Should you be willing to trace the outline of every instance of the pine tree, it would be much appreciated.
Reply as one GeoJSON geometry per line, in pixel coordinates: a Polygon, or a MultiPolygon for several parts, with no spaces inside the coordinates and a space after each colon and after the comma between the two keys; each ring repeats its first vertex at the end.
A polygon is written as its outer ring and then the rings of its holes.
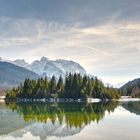
{"type": "MultiPolygon", "coordinates": [[[[50,79],[52,80],[48,80],[46,76],[43,80],[43,78],[38,78],[40,79],[36,80],[25,79],[24,83],[17,87],[18,88],[13,88],[10,92],[9,91],[6,97],[9,98],[40,98],[38,99],[54,97],[55,98],[59,97],[66,98],[71,98],[76,99],[80,98],[93,97],[93,98],[110,99],[119,98],[120,96],[120,92],[112,87],[105,87],[101,80],[97,79],[97,77],[95,78],[89,78],[88,76],[84,76],[84,77],[79,74],[71,74],[70,72],[70,74],[66,76],[64,81],[63,83],[63,78],[60,76],[57,82],[54,76],[50,79]]],[[[131,86],[129,90],[133,90],[131,88],[131,86]]]]}
{"type": "Polygon", "coordinates": [[[63,79],[60,75],[57,85],[57,92],[59,95],[60,97],[64,91],[64,86],[63,79]]]}
{"type": "Polygon", "coordinates": [[[53,76],[50,81],[49,86],[49,90],[50,94],[55,94],[56,92],[56,81],[55,76],[53,76]]]}

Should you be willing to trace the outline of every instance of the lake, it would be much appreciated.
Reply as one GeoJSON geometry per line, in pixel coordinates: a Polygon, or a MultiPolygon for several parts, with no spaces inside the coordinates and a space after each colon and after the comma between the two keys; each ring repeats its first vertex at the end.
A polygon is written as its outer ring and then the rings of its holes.
{"type": "Polygon", "coordinates": [[[115,102],[93,103],[0,103],[0,140],[72,140],[115,140],[140,140],[140,101],[136,102],[132,101],[130,102],[115,102]]]}

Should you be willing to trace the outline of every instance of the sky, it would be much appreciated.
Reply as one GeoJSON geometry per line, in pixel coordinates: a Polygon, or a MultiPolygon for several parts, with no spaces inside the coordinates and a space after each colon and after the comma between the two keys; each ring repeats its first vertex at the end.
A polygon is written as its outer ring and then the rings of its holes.
{"type": "Polygon", "coordinates": [[[115,85],[121,83],[140,77],[140,0],[70,0],[0,0],[0,57],[12,60],[19,58],[31,62],[44,56],[54,60],[57,59],[64,59],[76,61],[82,65],[88,73],[97,76],[105,82],[115,85]]]}

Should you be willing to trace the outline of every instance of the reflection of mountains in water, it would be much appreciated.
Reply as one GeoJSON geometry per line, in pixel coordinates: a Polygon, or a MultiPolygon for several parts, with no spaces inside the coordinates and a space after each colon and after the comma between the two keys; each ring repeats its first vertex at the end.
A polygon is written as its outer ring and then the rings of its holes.
{"type": "Polygon", "coordinates": [[[58,118],[55,120],[54,125],[49,119],[45,122],[47,123],[39,122],[25,122],[21,116],[20,116],[15,112],[13,112],[13,110],[6,108],[7,107],[3,104],[0,104],[0,135],[4,135],[0,137],[1,140],[4,136],[5,137],[11,136],[15,138],[21,137],[28,132],[32,132],[30,133],[34,136],[39,136],[41,140],[47,139],[45,138],[48,136],[52,136],[63,137],[73,135],[79,133],[84,127],[84,125],[83,124],[81,128],[79,127],[70,127],[72,128],[66,126],[65,120],[62,121],[62,124],[60,124],[58,118]]]}
{"type": "Polygon", "coordinates": [[[16,112],[14,112],[10,109],[7,108],[4,103],[0,103],[0,135],[8,134],[9,133],[20,129],[23,128],[28,125],[32,123],[30,122],[25,122],[23,118],[19,116],[16,112]]]}
{"type": "Polygon", "coordinates": [[[19,137],[23,137],[23,136],[25,133],[29,132],[34,136],[36,137],[39,136],[41,140],[43,140],[47,139],[47,137],[55,136],[58,137],[63,137],[70,136],[74,135],[78,133],[83,129],[85,125],[84,124],[81,128],[79,127],[75,128],[77,127],[67,127],[66,123],[60,124],[58,120],[58,118],[53,125],[49,119],[46,123],[38,122],[36,122],[18,131],[16,131],[12,133],[11,133],[8,135],[16,138],[19,137]]]}
{"type": "Polygon", "coordinates": [[[127,102],[122,104],[122,105],[124,108],[132,113],[137,114],[135,115],[140,115],[140,102],[139,101],[137,102],[127,102]]]}
{"type": "Polygon", "coordinates": [[[74,135],[78,133],[88,124],[92,121],[93,121],[99,122],[104,117],[105,113],[105,111],[112,112],[113,112],[116,107],[117,107],[117,103],[115,102],[108,103],[110,102],[106,103],[96,103],[92,104],[76,103],[55,103],[51,104],[43,103],[35,104],[37,103],[32,104],[26,103],[28,104],[16,103],[7,103],[7,106],[14,111],[15,111],[24,118],[25,121],[29,123],[29,122],[33,122],[35,123],[31,123],[23,128],[23,127],[17,131],[8,134],[11,136],[16,137],[22,137],[25,133],[30,132],[34,136],[39,136],[41,140],[45,139],[49,136],[53,136],[62,137],[74,135]]]}

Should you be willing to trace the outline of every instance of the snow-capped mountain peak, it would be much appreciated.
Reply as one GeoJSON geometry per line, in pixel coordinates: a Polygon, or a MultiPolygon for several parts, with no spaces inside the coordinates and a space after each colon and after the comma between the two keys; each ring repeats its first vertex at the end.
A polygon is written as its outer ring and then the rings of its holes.
{"type": "Polygon", "coordinates": [[[18,59],[14,61],[12,61],[13,64],[23,67],[34,72],[43,77],[45,76],[52,77],[53,75],[57,78],[61,75],[63,78],[66,74],[67,73],[80,73],[82,75],[86,75],[86,71],[84,69],[79,63],[72,61],[62,59],[58,59],[54,61],[49,59],[49,58],[43,56],[40,60],[37,60],[33,61],[31,64],[27,63],[23,58],[22,60],[18,59]]]}
{"type": "Polygon", "coordinates": [[[23,59],[17,59],[13,61],[14,64],[20,66],[24,67],[28,66],[28,63],[23,59]]]}
{"type": "Polygon", "coordinates": [[[42,58],[41,56],[40,62],[45,62],[49,61],[49,58],[43,56],[42,58]]]}

